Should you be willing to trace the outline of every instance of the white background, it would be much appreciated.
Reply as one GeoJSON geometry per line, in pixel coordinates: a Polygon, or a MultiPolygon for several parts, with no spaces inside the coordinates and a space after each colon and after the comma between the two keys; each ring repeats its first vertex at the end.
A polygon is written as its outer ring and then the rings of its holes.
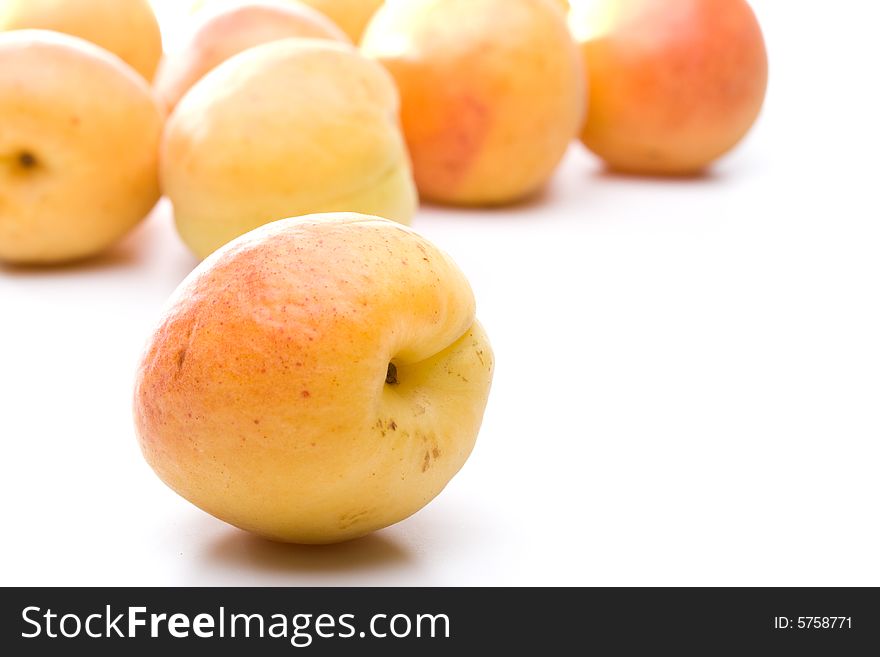
{"type": "Polygon", "coordinates": [[[697,585],[880,585],[880,308],[880,224],[878,147],[878,11],[874,2],[756,1],[771,55],[771,83],[765,113],[749,139],[702,180],[668,181],[614,177],[576,145],[543,198],[524,206],[489,212],[425,208],[414,226],[452,253],[470,277],[497,354],[496,383],[473,458],[437,500],[413,518],[358,542],[323,548],[278,545],[255,539],[202,513],[165,488],[140,458],[129,409],[134,371],[144,342],[170,292],[196,263],[176,238],[165,203],[116,250],[96,262],[54,270],[0,269],[0,486],[3,531],[0,583],[7,585],[317,584],[446,585],[460,584],[697,585]]]}

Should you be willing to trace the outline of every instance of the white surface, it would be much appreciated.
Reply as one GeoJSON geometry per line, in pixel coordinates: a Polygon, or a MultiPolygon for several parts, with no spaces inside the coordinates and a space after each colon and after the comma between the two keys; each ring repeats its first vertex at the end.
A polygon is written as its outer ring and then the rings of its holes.
{"type": "Polygon", "coordinates": [[[706,179],[674,182],[609,177],[577,146],[542,200],[513,209],[481,213],[427,208],[415,226],[452,253],[471,278],[498,360],[495,386],[477,449],[464,470],[435,502],[412,519],[364,540],[331,548],[288,547],[261,542],[206,516],[165,488],[141,460],[129,416],[132,381],[140,350],[167,296],[195,263],[177,240],[165,205],[117,251],[97,263],[50,271],[0,270],[0,491],[4,519],[0,584],[14,584],[283,584],[879,585],[880,421],[880,208],[878,202],[877,10],[871,2],[757,2],[770,48],[772,75],[766,112],[751,138],[706,179]]]}

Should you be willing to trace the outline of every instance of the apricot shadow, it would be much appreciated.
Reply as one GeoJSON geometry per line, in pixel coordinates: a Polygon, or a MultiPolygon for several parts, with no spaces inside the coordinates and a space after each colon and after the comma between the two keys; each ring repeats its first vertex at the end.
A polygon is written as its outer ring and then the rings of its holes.
{"type": "Polygon", "coordinates": [[[397,542],[381,534],[375,534],[343,543],[330,545],[296,545],[275,542],[260,538],[239,530],[231,529],[206,549],[204,558],[208,565],[225,570],[251,571],[257,573],[274,575],[351,574],[367,571],[393,569],[413,564],[414,556],[397,542]]]}
{"type": "Polygon", "coordinates": [[[116,246],[98,256],[54,264],[17,264],[0,262],[0,273],[7,276],[24,278],[51,277],[56,275],[85,274],[110,270],[133,268],[141,264],[142,258],[136,245],[127,242],[116,246]]]}
{"type": "Polygon", "coordinates": [[[419,230],[419,222],[445,222],[451,225],[462,225],[480,222],[484,225],[533,225],[551,216],[545,209],[551,207],[555,196],[559,193],[552,185],[547,185],[523,198],[508,204],[480,205],[473,206],[449,204],[425,200],[420,203],[426,212],[417,216],[413,224],[419,230]]]}
{"type": "Polygon", "coordinates": [[[601,180],[622,182],[629,181],[645,183],[653,183],[659,185],[687,185],[714,184],[722,182],[727,176],[724,172],[712,167],[697,172],[684,174],[658,174],[636,173],[622,171],[606,166],[601,166],[591,173],[592,177],[601,180]]]}
{"type": "Polygon", "coordinates": [[[533,209],[546,203],[552,195],[551,184],[546,184],[540,188],[523,197],[508,203],[500,203],[465,205],[427,199],[422,200],[421,203],[424,207],[448,212],[452,214],[472,214],[476,211],[489,215],[498,214],[506,214],[512,211],[533,209]]]}
{"type": "MultiPolygon", "coordinates": [[[[144,267],[151,256],[150,252],[157,237],[155,230],[156,219],[151,214],[118,243],[99,255],[55,264],[17,264],[0,262],[0,275],[12,278],[30,279],[49,278],[57,276],[66,276],[87,275],[104,272],[134,270],[144,267]]],[[[168,261],[167,271],[177,271],[180,281],[199,265],[200,260],[186,250],[186,255],[175,262],[168,261]]]]}

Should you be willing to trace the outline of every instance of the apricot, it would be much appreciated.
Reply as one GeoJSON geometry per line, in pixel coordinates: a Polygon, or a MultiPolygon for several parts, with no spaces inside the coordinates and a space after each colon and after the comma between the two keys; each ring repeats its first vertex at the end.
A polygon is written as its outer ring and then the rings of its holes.
{"type": "Polygon", "coordinates": [[[167,109],[173,109],[185,93],[203,76],[234,55],[255,46],[285,38],[320,38],[348,42],[346,35],[324,15],[306,6],[295,3],[283,4],[276,2],[252,2],[245,4],[233,4],[214,12],[207,12],[177,52],[166,55],[156,76],[155,87],[157,96],[167,109]]]}
{"type": "Polygon", "coordinates": [[[236,237],[273,220],[315,213],[353,211],[409,223],[417,208],[417,198],[405,146],[398,124],[398,95],[392,80],[383,68],[350,45],[319,39],[283,39],[251,48],[227,60],[194,85],[168,119],[160,151],[160,171],[163,190],[172,203],[179,233],[196,255],[203,257],[236,237]]]}
{"type": "Polygon", "coordinates": [[[48,30],[17,30],[0,33],[0,262],[35,265],[57,264],[94,256],[117,242],[148,214],[159,198],[158,148],[162,127],[162,115],[145,80],[118,57],[80,38],[48,30]]]}
{"type": "MultiPolygon", "coordinates": [[[[278,0],[279,3],[289,6],[300,7],[307,5],[324,15],[337,25],[354,43],[358,43],[365,28],[374,13],[383,4],[383,0],[278,0]]],[[[195,0],[189,9],[193,13],[216,6],[228,6],[238,4],[249,4],[249,0],[195,0]]],[[[565,0],[554,0],[560,2],[565,0]]]]}
{"type": "Polygon", "coordinates": [[[491,345],[476,316],[475,298],[466,277],[449,256],[429,241],[401,225],[376,217],[344,213],[287,219],[264,226],[237,239],[202,263],[175,292],[144,354],[137,378],[134,404],[137,432],[145,459],[165,483],[189,501],[226,522],[268,538],[297,543],[331,543],[359,537],[408,517],[436,497],[464,464],[474,446],[488,398],[494,367],[491,345]]]}
{"type": "Polygon", "coordinates": [[[158,22],[148,0],[0,0],[0,31],[27,29],[38,29],[56,31],[78,37],[101,47],[115,54],[141,74],[148,81],[152,80],[162,55],[162,39],[158,22]]]}
{"type": "Polygon", "coordinates": [[[571,27],[582,47],[590,84],[587,118],[581,140],[612,169],[643,174],[694,174],[730,150],[746,135],[760,112],[767,84],[768,62],[762,33],[754,13],[744,0],[600,0],[575,6],[570,18],[571,27]]]}
{"type": "Polygon", "coordinates": [[[385,65],[396,80],[401,93],[403,130],[412,156],[416,183],[423,197],[448,204],[487,205],[514,202],[538,190],[548,180],[582,125],[586,93],[581,57],[559,8],[549,0],[409,0],[386,3],[376,14],[363,37],[362,50],[385,65]]]}
{"type": "Polygon", "coordinates": [[[353,42],[358,43],[368,23],[379,7],[383,4],[383,0],[301,0],[301,1],[323,13],[336,23],[349,37],[353,42]]]}

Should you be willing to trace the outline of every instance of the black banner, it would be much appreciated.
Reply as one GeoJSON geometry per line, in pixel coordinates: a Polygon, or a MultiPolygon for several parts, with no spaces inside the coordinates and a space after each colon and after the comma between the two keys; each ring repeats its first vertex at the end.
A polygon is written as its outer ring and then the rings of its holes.
{"type": "Polygon", "coordinates": [[[5,655],[60,654],[79,649],[90,655],[120,655],[142,648],[162,650],[161,655],[224,654],[249,655],[324,654],[448,655],[457,650],[491,649],[493,655],[508,649],[516,654],[673,654],[711,655],[734,650],[746,655],[875,655],[880,648],[880,598],[876,589],[450,589],[3,589],[0,645],[5,655]]]}

